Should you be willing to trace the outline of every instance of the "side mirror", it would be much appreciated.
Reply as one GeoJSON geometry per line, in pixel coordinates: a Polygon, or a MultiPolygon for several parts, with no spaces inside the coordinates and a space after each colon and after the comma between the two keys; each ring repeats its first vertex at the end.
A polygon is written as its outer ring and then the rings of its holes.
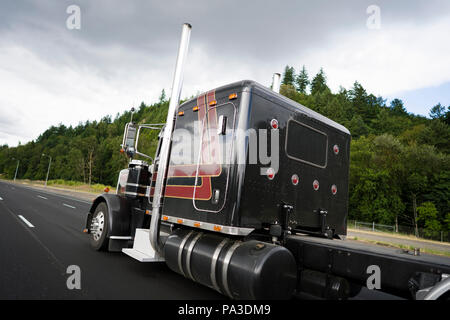
{"type": "Polygon", "coordinates": [[[135,142],[137,130],[136,126],[134,123],[130,122],[125,127],[123,140],[122,145],[122,149],[126,152],[128,156],[133,157],[135,152],[135,142]]]}

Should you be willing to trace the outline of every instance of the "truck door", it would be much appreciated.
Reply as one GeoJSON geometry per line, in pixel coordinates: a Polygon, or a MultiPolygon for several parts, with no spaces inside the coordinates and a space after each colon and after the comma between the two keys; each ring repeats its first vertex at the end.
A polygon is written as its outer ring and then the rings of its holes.
{"type": "Polygon", "coordinates": [[[193,205],[196,211],[216,212],[220,212],[224,206],[229,188],[229,179],[235,133],[236,107],[233,102],[228,102],[221,104],[215,104],[215,99],[214,92],[210,92],[205,97],[205,105],[200,100],[199,107],[204,109],[199,111],[200,137],[197,144],[197,156],[193,200],[193,205]]]}

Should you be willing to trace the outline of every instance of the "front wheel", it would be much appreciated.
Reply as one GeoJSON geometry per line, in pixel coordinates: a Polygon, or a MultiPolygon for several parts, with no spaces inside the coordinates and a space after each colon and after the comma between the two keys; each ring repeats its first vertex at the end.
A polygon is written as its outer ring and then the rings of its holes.
{"type": "Polygon", "coordinates": [[[108,244],[108,240],[107,236],[108,230],[108,210],[107,206],[105,202],[101,202],[96,208],[91,221],[90,230],[91,237],[90,242],[91,246],[96,250],[100,251],[106,249],[108,244]]]}

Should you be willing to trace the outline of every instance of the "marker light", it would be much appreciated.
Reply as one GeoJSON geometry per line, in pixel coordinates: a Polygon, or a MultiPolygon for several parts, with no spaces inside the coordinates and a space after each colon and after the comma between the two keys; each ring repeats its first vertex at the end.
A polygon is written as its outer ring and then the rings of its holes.
{"type": "Polygon", "coordinates": [[[315,191],[319,190],[319,181],[318,180],[314,180],[313,185],[313,187],[315,191]]]}
{"type": "Polygon", "coordinates": [[[271,127],[274,129],[278,129],[279,125],[278,127],[278,121],[276,119],[272,119],[271,122],[271,127]]]}
{"type": "Polygon", "coordinates": [[[178,219],[177,222],[179,224],[183,224],[183,219],[178,219]]]}
{"type": "Polygon", "coordinates": [[[184,111],[179,111],[178,114],[178,116],[184,116],[184,111]]]}
{"type": "Polygon", "coordinates": [[[275,176],[275,172],[274,172],[273,168],[268,168],[266,173],[269,180],[273,180],[275,176]]]}
{"type": "Polygon", "coordinates": [[[295,175],[292,175],[291,179],[292,183],[294,186],[298,185],[299,181],[299,178],[297,174],[293,174],[295,175]]]}
{"type": "Polygon", "coordinates": [[[331,191],[334,196],[337,192],[337,186],[336,185],[332,185],[331,190],[331,191]]]}
{"type": "Polygon", "coordinates": [[[221,231],[222,229],[222,227],[217,225],[214,226],[214,231],[221,231]]]}
{"type": "Polygon", "coordinates": [[[339,149],[338,145],[334,145],[333,148],[334,153],[337,155],[339,153],[339,149]]]}
{"type": "Polygon", "coordinates": [[[237,99],[237,93],[233,93],[229,95],[229,100],[232,100],[237,99]]]}
{"type": "Polygon", "coordinates": [[[200,107],[196,106],[194,108],[193,106],[193,111],[196,112],[200,109],[198,108],[200,107]]]}
{"type": "Polygon", "coordinates": [[[167,216],[163,216],[163,220],[166,221],[170,218],[167,216]]]}
{"type": "Polygon", "coordinates": [[[211,100],[213,101],[209,102],[209,106],[213,106],[217,105],[217,101],[215,100],[211,100]]]}
{"type": "Polygon", "coordinates": [[[200,227],[201,223],[199,222],[195,222],[194,225],[194,227],[200,227]]]}

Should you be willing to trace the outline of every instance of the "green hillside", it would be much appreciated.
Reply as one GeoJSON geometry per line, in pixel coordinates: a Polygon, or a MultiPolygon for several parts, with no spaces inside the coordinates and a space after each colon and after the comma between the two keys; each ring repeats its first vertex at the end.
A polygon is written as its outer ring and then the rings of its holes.
{"type": "MultiPolygon", "coordinates": [[[[326,84],[326,75],[322,70],[310,80],[305,67],[297,74],[292,67],[286,66],[281,89],[282,94],[346,126],[352,134],[350,181],[350,206],[349,219],[354,219],[392,225],[396,223],[413,226],[415,221],[429,233],[448,232],[450,228],[450,118],[450,107],[430,106],[430,118],[409,114],[401,100],[396,99],[388,103],[385,99],[370,94],[357,81],[351,89],[342,89],[333,94],[326,84]],[[417,219],[413,218],[416,211],[417,219]]],[[[130,111],[114,116],[106,116],[100,121],[80,123],[77,127],[52,126],[33,141],[17,147],[0,146],[0,173],[6,178],[13,178],[16,167],[16,159],[20,159],[18,177],[22,179],[43,180],[47,172],[48,158],[40,156],[44,153],[53,157],[50,179],[58,179],[115,185],[119,171],[127,166],[127,158],[119,152],[124,126],[130,120],[130,111]]],[[[132,117],[139,123],[158,123],[165,122],[168,104],[163,93],[159,102],[147,106],[143,102],[132,117]]],[[[147,132],[143,147],[152,155],[156,147],[156,132],[147,132]]]]}

